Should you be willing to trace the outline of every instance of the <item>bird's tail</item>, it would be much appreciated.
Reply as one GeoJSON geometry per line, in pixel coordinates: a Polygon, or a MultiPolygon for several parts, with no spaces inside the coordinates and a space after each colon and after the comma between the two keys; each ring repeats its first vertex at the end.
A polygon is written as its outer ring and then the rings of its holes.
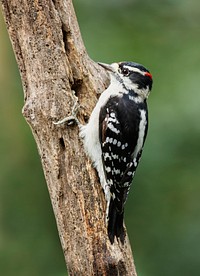
{"type": "Polygon", "coordinates": [[[123,220],[124,212],[123,208],[120,212],[117,206],[115,201],[116,200],[111,197],[109,205],[108,220],[108,234],[111,244],[115,243],[114,242],[114,238],[115,236],[120,239],[121,242],[124,243],[125,235],[125,230],[123,224],[123,220]]]}

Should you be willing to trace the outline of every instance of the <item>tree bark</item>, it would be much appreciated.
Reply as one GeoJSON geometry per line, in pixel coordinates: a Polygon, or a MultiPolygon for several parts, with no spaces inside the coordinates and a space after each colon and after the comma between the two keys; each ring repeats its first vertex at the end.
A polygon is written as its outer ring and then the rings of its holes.
{"type": "Polygon", "coordinates": [[[98,93],[104,90],[109,81],[105,71],[89,58],[82,40],[71,0],[1,0],[2,8],[10,37],[16,57],[22,80],[25,102],[23,110],[23,115],[30,126],[34,137],[36,141],[51,199],[69,275],[136,275],[133,259],[129,242],[127,237],[124,245],[115,240],[112,246],[107,235],[105,220],[106,202],[96,172],[91,166],[91,162],[84,153],[83,146],[76,126],[56,126],[52,123],[69,115],[73,106],[73,93],[77,96],[80,103],[79,118],[82,123],[86,122],[97,100],[98,93]]]}

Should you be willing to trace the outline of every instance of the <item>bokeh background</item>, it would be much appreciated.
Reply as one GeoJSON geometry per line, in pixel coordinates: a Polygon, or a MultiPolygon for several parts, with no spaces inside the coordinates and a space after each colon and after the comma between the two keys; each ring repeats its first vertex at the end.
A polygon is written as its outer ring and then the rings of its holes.
{"type": "MultiPolygon", "coordinates": [[[[200,0],[170,0],[108,0],[75,0],[74,4],[84,41],[90,55],[94,60],[110,63],[115,61],[130,60],[144,64],[152,72],[154,79],[154,87],[149,99],[150,128],[142,160],[126,205],[126,223],[139,276],[193,276],[200,275],[200,92],[199,88],[200,72],[200,0]]],[[[8,276],[66,275],[66,269],[48,193],[35,143],[29,128],[21,114],[23,103],[23,94],[18,70],[6,29],[0,14],[0,175],[0,274],[8,276]]]]}

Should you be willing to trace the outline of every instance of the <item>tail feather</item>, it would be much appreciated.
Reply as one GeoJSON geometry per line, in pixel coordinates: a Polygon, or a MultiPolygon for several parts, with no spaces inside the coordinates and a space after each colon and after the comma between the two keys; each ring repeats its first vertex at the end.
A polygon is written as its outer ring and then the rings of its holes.
{"type": "Polygon", "coordinates": [[[113,244],[115,236],[120,239],[121,242],[124,243],[125,235],[125,230],[123,224],[123,220],[124,212],[122,209],[121,213],[117,208],[115,201],[111,197],[109,206],[108,221],[108,236],[110,240],[111,244],[113,244]]]}

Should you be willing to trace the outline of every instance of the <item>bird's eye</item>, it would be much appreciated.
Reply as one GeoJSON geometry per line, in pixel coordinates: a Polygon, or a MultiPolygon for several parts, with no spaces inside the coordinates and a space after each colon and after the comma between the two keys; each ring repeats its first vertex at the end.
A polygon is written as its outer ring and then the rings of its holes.
{"type": "Polygon", "coordinates": [[[127,68],[123,68],[122,67],[121,72],[124,76],[128,76],[130,72],[127,68]]]}

